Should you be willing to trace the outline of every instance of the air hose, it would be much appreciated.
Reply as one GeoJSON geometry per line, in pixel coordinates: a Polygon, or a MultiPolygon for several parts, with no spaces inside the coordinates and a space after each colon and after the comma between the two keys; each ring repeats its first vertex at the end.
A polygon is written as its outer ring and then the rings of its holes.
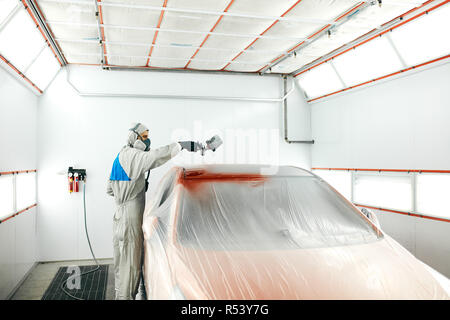
{"type": "MultiPolygon", "coordinates": [[[[84,224],[86,237],[87,239],[91,254],[97,266],[95,269],[82,273],[76,277],[80,277],[80,284],[81,282],[81,277],[88,274],[92,273],[100,269],[100,266],[96,258],[92,248],[89,236],[87,227],[86,210],[85,189],[86,191],[86,182],[84,179],[83,184],[83,197],[84,219],[84,224]]],[[[62,291],[67,295],[72,298],[78,300],[84,300],[84,299],[77,297],[73,295],[67,291],[66,290],[67,279],[62,282],[61,287],[62,291]]]]}

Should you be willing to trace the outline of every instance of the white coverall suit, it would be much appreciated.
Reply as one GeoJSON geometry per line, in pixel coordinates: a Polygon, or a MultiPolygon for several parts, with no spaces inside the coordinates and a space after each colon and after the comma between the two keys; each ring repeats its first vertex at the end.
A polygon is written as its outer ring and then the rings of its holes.
{"type": "Polygon", "coordinates": [[[115,276],[116,299],[135,299],[141,278],[143,253],[143,238],[142,223],[145,206],[145,172],[162,165],[180,152],[182,148],[178,142],[156,149],[148,151],[143,151],[132,146],[136,137],[129,138],[128,145],[122,148],[114,163],[107,189],[107,193],[115,198],[116,208],[113,221],[114,270],[115,276]]]}

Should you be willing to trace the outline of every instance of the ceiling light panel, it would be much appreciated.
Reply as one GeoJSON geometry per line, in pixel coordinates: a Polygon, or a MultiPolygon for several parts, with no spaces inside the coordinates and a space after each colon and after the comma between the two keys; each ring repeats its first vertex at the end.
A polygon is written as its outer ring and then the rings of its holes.
{"type": "Polygon", "coordinates": [[[5,26],[0,32],[0,51],[3,56],[11,62],[14,66],[20,70],[25,70],[33,60],[39,54],[46,44],[42,36],[29,16],[25,9],[21,9],[5,26]]]}
{"type": "Polygon", "coordinates": [[[378,77],[383,76],[402,69],[402,64],[386,37],[381,37],[368,42],[333,59],[333,63],[337,71],[345,83],[347,87],[362,83],[366,81],[374,79],[378,77]]]}
{"type": "Polygon", "coordinates": [[[297,78],[298,82],[309,98],[313,98],[332,92],[334,92],[343,88],[343,86],[341,82],[333,68],[329,63],[325,63],[315,68],[310,70],[304,73],[297,78]]]}
{"type": "Polygon", "coordinates": [[[14,0],[0,0],[0,24],[2,24],[13,10],[18,4],[18,1],[14,0]]]}
{"type": "Polygon", "coordinates": [[[407,65],[411,66],[437,58],[446,55],[450,53],[450,42],[448,32],[450,29],[450,3],[436,10],[396,29],[390,35],[394,44],[407,65]]]}

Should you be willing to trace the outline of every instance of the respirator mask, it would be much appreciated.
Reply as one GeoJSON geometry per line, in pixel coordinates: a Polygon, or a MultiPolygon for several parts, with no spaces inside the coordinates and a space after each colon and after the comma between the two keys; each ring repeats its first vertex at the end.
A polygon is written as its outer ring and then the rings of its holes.
{"type": "Polygon", "coordinates": [[[131,131],[136,135],[136,139],[132,146],[134,148],[144,151],[148,151],[150,150],[151,140],[148,138],[144,140],[142,137],[136,130],[140,124],[139,123],[134,127],[129,130],[131,131]]]}
{"type": "MultiPolygon", "coordinates": [[[[151,142],[149,138],[145,140],[144,140],[137,139],[133,145],[134,148],[144,151],[149,151],[150,149],[151,142]]],[[[139,137],[141,136],[139,135],[138,135],[139,137]]],[[[142,139],[142,137],[140,138],[142,139]]]]}

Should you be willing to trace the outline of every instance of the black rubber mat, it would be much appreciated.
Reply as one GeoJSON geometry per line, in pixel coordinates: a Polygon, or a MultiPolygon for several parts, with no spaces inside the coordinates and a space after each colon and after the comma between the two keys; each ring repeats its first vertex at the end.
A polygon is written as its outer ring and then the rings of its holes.
{"type": "Polygon", "coordinates": [[[105,300],[108,274],[108,265],[100,265],[99,270],[90,273],[82,276],[78,286],[75,278],[75,274],[80,274],[98,268],[95,264],[92,266],[78,266],[80,272],[77,273],[73,270],[74,266],[70,266],[60,267],[58,271],[43,296],[41,300],[77,300],[64,293],[61,287],[62,287],[63,282],[67,282],[67,278],[71,277],[65,288],[67,292],[76,297],[85,300],[105,300]],[[67,268],[72,268],[68,270],[67,268]]]}

